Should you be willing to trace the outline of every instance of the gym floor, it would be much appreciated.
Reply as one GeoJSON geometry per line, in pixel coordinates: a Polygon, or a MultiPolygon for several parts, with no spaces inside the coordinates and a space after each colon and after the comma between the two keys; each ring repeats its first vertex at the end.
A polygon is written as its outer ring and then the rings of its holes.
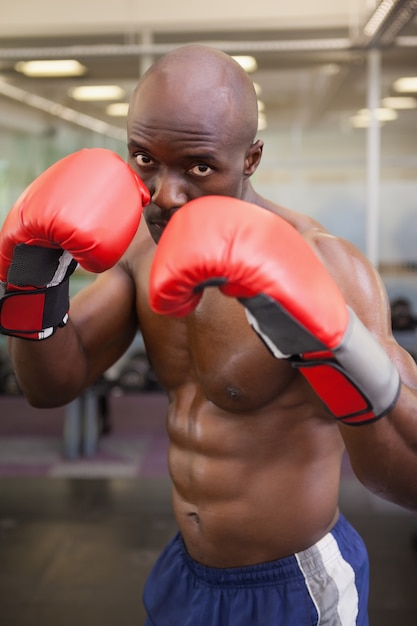
{"type": "MultiPolygon", "coordinates": [[[[149,570],[161,549],[176,530],[171,510],[169,481],[166,466],[166,440],[164,434],[165,397],[155,392],[112,398],[110,404],[111,432],[100,439],[97,454],[90,458],[64,459],[62,438],[64,410],[37,411],[28,407],[22,398],[0,396],[0,624],[6,626],[140,626],[145,621],[140,594],[149,570]]],[[[342,511],[361,533],[368,547],[371,566],[370,625],[375,626],[414,626],[417,622],[417,516],[374,497],[358,484],[346,460],[343,472],[340,499],[342,511]]]]}

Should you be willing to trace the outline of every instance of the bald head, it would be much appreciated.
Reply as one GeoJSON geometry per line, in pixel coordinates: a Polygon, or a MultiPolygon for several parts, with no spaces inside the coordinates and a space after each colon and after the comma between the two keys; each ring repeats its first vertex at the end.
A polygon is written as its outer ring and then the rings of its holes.
{"type": "Polygon", "coordinates": [[[256,94],[252,83],[247,74],[232,57],[216,49],[202,45],[193,44],[176,49],[159,59],[147,71],[140,80],[132,98],[128,119],[128,127],[137,111],[138,100],[145,105],[147,101],[154,106],[164,107],[166,117],[175,120],[179,116],[184,116],[184,122],[193,125],[210,121],[229,133],[234,140],[249,145],[253,142],[257,131],[258,115],[256,94]]]}

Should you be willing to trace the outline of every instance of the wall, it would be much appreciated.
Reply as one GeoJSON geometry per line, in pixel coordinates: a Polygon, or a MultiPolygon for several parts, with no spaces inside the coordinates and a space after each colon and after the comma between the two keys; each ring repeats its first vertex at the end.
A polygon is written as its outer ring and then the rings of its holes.
{"type": "MultiPolygon", "coordinates": [[[[259,133],[265,142],[263,162],[254,179],[260,193],[279,203],[314,216],[334,233],[346,237],[363,250],[365,242],[366,178],[366,133],[362,128],[345,132],[335,123],[334,127],[271,129],[259,133]]],[[[126,154],[124,143],[68,124],[32,110],[5,107],[0,101],[0,120],[21,119],[20,123],[0,124],[0,220],[2,220],[21,191],[50,164],[67,154],[83,147],[101,146],[115,150],[124,158],[126,154]]],[[[414,129],[407,133],[398,133],[393,126],[383,128],[381,137],[380,258],[382,264],[417,263],[417,144],[414,129]]]]}

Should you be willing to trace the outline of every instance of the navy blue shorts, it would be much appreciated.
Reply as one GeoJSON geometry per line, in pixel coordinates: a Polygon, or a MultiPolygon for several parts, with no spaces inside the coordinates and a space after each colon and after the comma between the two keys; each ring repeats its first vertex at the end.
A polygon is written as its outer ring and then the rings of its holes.
{"type": "Polygon", "coordinates": [[[367,608],[369,585],[369,563],[366,548],[361,538],[344,517],[340,516],[333,530],[310,548],[285,558],[263,564],[238,568],[209,568],[196,563],[188,554],[179,533],[168,545],[155,565],[145,586],[144,601],[148,616],[145,626],[343,626],[368,626],[367,608]]]}

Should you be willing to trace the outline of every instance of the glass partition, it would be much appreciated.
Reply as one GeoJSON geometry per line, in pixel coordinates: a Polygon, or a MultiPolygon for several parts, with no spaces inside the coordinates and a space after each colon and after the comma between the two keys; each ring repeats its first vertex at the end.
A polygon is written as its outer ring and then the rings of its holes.
{"type": "MultiPolygon", "coordinates": [[[[259,97],[264,101],[267,126],[259,133],[265,142],[263,161],[253,179],[259,193],[279,203],[314,217],[335,234],[348,238],[366,254],[367,200],[367,175],[368,167],[366,118],[360,123],[359,109],[366,109],[369,89],[367,53],[363,51],[353,54],[326,52],[307,60],[306,55],[287,57],[276,56],[276,63],[259,75],[266,87],[259,97]],[[291,82],[293,91],[290,102],[286,88],[291,82]]],[[[391,119],[380,122],[379,179],[378,267],[393,297],[410,297],[417,318],[417,108],[395,109],[391,119]]],[[[1,115],[3,103],[0,98],[0,223],[22,190],[44,169],[64,155],[84,147],[103,146],[114,150],[125,158],[126,149],[123,141],[100,135],[46,115],[37,120],[36,130],[31,132],[26,125],[9,127],[6,113],[1,115]]],[[[392,47],[381,54],[380,88],[381,105],[384,98],[395,95],[394,84],[399,77],[410,75],[413,66],[411,53],[403,53],[404,65],[398,62],[398,50],[392,47]]]]}

